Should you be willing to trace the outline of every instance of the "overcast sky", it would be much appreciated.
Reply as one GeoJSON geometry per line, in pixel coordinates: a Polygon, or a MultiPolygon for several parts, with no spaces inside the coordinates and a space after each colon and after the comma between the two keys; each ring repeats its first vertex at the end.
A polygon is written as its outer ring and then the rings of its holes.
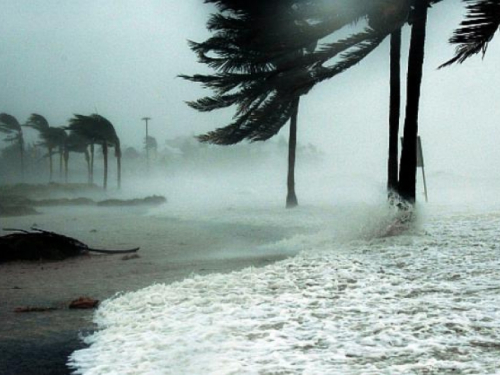
{"type": "MultiPolygon", "coordinates": [[[[63,126],[74,113],[87,114],[97,112],[112,121],[125,145],[139,146],[144,133],[143,116],[151,117],[150,132],[162,146],[166,138],[200,133],[227,124],[228,114],[197,113],[183,102],[199,98],[204,92],[195,84],[175,77],[179,74],[206,72],[206,68],[198,63],[185,42],[189,39],[201,41],[208,37],[205,24],[211,9],[200,0],[71,0],[5,0],[0,2],[0,83],[0,111],[14,115],[23,123],[32,112],[44,115],[53,126],[63,126]]],[[[477,57],[460,66],[437,71],[437,66],[452,56],[453,49],[447,45],[447,40],[462,17],[463,9],[460,1],[448,0],[430,11],[420,126],[427,164],[434,170],[449,170],[494,168],[500,160],[498,122],[500,38],[494,40],[484,60],[477,57]]],[[[338,78],[318,86],[302,101],[299,116],[299,142],[314,144],[330,156],[336,164],[342,159],[345,167],[385,170],[388,106],[388,45],[387,41],[365,61],[338,78]]]]}

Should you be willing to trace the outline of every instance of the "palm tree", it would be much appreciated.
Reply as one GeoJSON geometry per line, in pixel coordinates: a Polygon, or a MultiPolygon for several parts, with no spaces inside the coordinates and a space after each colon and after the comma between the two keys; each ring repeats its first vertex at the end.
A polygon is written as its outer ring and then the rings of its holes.
{"type": "Polygon", "coordinates": [[[7,135],[4,139],[6,142],[17,143],[19,148],[20,158],[21,176],[24,181],[24,141],[23,134],[21,126],[15,117],[6,113],[0,113],[0,133],[3,133],[7,135]]]}
{"type": "Polygon", "coordinates": [[[53,181],[53,158],[52,158],[55,148],[59,154],[60,177],[62,177],[64,154],[65,144],[67,135],[64,129],[62,128],[51,127],[46,119],[41,115],[35,113],[30,116],[25,125],[38,131],[41,141],[39,144],[47,148],[49,161],[49,181],[53,181]]]}
{"type": "Polygon", "coordinates": [[[68,129],[80,135],[88,140],[91,148],[91,169],[93,169],[93,145],[97,144],[101,145],[104,158],[104,165],[103,188],[107,190],[108,168],[108,151],[109,147],[114,147],[117,160],[117,180],[118,188],[121,188],[121,154],[120,141],[112,124],[105,118],[97,114],[93,114],[89,116],[75,114],[71,120],[68,129]]]}
{"type": "MultiPolygon", "coordinates": [[[[229,1],[206,0],[217,5],[222,13],[212,16],[207,25],[216,34],[204,43],[191,43],[191,48],[198,54],[200,62],[205,63],[216,69],[218,73],[213,76],[181,76],[187,79],[203,84],[215,90],[216,95],[188,103],[194,108],[201,111],[209,111],[230,106],[234,104],[238,106],[235,123],[198,137],[203,142],[225,145],[234,144],[246,139],[253,141],[264,141],[276,134],[290,118],[287,189],[286,208],[296,207],[298,203],[295,191],[295,170],[297,121],[300,96],[306,94],[309,88],[294,88],[290,83],[299,77],[308,75],[307,65],[295,65],[297,59],[313,53],[317,43],[309,34],[324,35],[324,30],[314,30],[294,7],[294,1],[284,0],[271,3],[264,1],[239,4],[229,1]],[[237,87],[241,88],[238,93],[229,93],[237,87]],[[292,36],[301,36],[299,42],[292,36]],[[218,57],[208,57],[214,52],[218,57]]],[[[338,23],[330,27],[339,28],[338,23]]]]}

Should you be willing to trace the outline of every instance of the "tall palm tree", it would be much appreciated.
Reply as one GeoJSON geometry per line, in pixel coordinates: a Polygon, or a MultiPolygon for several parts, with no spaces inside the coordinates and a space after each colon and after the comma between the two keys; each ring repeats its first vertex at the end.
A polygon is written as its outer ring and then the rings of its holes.
{"type": "Polygon", "coordinates": [[[49,180],[53,182],[53,155],[55,149],[59,155],[59,165],[60,177],[62,177],[65,144],[67,135],[63,128],[51,127],[45,117],[39,114],[33,113],[26,122],[25,126],[32,128],[38,131],[41,140],[40,144],[48,149],[49,167],[49,180]]]}
{"type": "MultiPolygon", "coordinates": [[[[219,72],[213,76],[181,76],[187,79],[203,84],[214,89],[216,95],[188,103],[194,108],[201,111],[209,111],[237,104],[236,122],[198,137],[203,142],[227,145],[237,143],[245,139],[256,141],[266,140],[276,134],[290,118],[287,189],[286,208],[296,207],[298,203],[295,191],[295,173],[297,120],[300,96],[308,91],[308,87],[295,89],[289,82],[308,73],[306,65],[296,65],[297,59],[313,52],[318,41],[308,35],[313,32],[313,27],[308,24],[294,6],[298,2],[289,0],[249,2],[245,4],[219,0],[206,0],[217,5],[221,13],[212,16],[207,25],[210,30],[214,31],[215,35],[203,43],[191,43],[191,47],[198,55],[201,62],[209,65],[219,72]],[[237,87],[241,88],[238,93],[229,93],[237,87]],[[292,36],[301,36],[300,42],[292,36]],[[212,53],[218,57],[209,57],[212,53]]],[[[314,31],[319,36],[325,33],[319,29],[314,31]]]]}
{"type": "Polygon", "coordinates": [[[6,134],[6,138],[4,140],[11,143],[17,143],[19,148],[20,156],[20,166],[22,179],[24,180],[24,139],[22,129],[20,124],[15,117],[6,113],[0,113],[0,133],[6,134]]]}
{"type": "MultiPolygon", "coordinates": [[[[114,147],[117,160],[117,180],[118,188],[121,188],[121,154],[120,141],[112,124],[105,118],[97,114],[93,114],[89,116],[75,114],[71,120],[68,129],[89,140],[91,148],[91,153],[93,153],[93,144],[101,145],[104,158],[104,165],[103,188],[107,190],[108,168],[108,153],[109,147],[114,147]]],[[[92,167],[93,156],[91,156],[91,169],[92,167]]]]}

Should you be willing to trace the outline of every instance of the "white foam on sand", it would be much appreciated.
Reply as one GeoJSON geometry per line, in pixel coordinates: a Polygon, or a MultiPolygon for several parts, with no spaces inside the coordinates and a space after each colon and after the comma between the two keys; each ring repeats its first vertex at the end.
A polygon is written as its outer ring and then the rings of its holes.
{"type": "Polygon", "coordinates": [[[85,339],[89,347],[72,353],[69,363],[77,374],[412,374],[496,374],[500,368],[500,248],[497,242],[500,212],[453,212],[429,209],[425,221],[417,230],[397,236],[381,237],[388,223],[387,211],[374,207],[352,210],[305,208],[285,213],[281,210],[235,210],[197,218],[241,223],[264,222],[278,226],[307,228],[302,233],[270,246],[294,247],[303,251],[295,257],[261,268],[251,268],[229,274],[197,276],[169,285],[158,284],[104,301],[94,315],[100,330],[85,339]]]}

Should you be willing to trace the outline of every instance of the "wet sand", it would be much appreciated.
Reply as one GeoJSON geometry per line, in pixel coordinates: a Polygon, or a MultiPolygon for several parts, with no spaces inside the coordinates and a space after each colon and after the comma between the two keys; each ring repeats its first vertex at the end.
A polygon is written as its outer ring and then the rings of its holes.
{"type": "Polygon", "coordinates": [[[0,264],[0,374],[69,374],[70,370],[66,366],[67,356],[84,345],[80,338],[94,329],[92,321],[92,310],[71,310],[67,308],[69,302],[82,296],[101,300],[111,297],[116,293],[136,290],[155,283],[170,283],[181,280],[194,274],[222,273],[235,271],[250,266],[262,266],[286,257],[291,254],[270,253],[255,249],[260,245],[280,240],[288,235],[282,229],[266,226],[228,224],[191,220],[182,220],[166,216],[150,216],[146,208],[43,208],[42,214],[19,217],[0,218],[1,227],[8,228],[28,229],[33,225],[73,237],[94,248],[127,248],[140,246],[139,258],[124,260],[122,255],[93,255],[74,258],[58,262],[19,262],[0,264]],[[14,313],[15,308],[24,306],[53,307],[58,309],[46,312],[14,313]]]}

